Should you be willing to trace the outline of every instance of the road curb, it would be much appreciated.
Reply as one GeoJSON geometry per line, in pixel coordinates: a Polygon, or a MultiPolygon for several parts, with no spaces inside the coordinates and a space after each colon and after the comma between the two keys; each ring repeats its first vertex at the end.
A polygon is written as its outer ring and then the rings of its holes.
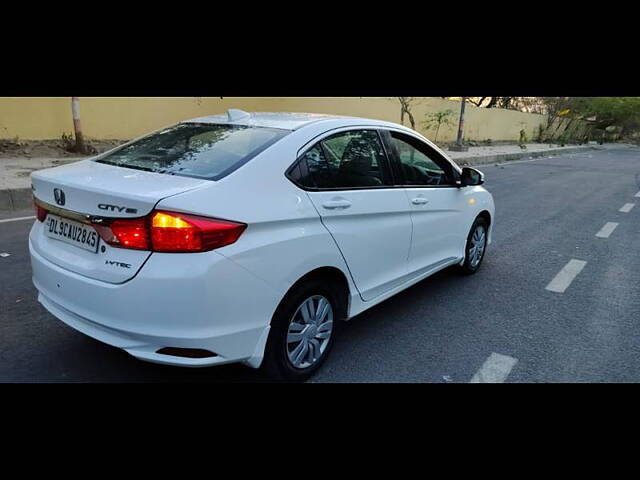
{"type": "Polygon", "coordinates": [[[500,154],[478,157],[466,157],[455,159],[454,160],[459,166],[475,166],[506,162],[524,159],[533,158],[544,157],[552,155],[560,155],[592,150],[596,150],[596,147],[588,146],[590,147],[561,148],[527,152],[526,150],[522,152],[505,154],[500,154]]]}
{"type": "Polygon", "coordinates": [[[33,197],[31,188],[22,188],[20,189],[10,189],[0,190],[0,210],[23,210],[29,208],[33,205],[33,197]]]}

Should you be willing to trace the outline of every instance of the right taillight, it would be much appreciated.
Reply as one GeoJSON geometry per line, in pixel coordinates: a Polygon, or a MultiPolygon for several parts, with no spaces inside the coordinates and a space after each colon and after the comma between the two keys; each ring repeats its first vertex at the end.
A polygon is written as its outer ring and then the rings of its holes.
{"type": "Polygon", "coordinates": [[[110,245],[121,248],[148,250],[159,252],[172,253],[201,252],[208,251],[234,243],[246,229],[246,224],[224,220],[165,211],[154,211],[147,217],[139,219],[118,219],[106,224],[95,224],[94,226],[104,240],[110,245]]]}

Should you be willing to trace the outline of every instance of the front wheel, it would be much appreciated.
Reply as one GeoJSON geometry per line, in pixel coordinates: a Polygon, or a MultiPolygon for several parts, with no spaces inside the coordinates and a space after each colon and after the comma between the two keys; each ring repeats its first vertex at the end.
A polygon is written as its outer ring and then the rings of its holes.
{"type": "Polygon", "coordinates": [[[472,226],[467,239],[465,253],[465,260],[461,267],[462,273],[469,275],[476,273],[480,267],[484,258],[488,237],[488,223],[484,218],[478,217],[472,226]]]}
{"type": "Polygon", "coordinates": [[[273,317],[263,365],[266,372],[272,379],[290,381],[304,381],[313,375],[325,360],[333,344],[344,313],[338,294],[318,280],[311,280],[296,288],[285,297],[273,317]]]}

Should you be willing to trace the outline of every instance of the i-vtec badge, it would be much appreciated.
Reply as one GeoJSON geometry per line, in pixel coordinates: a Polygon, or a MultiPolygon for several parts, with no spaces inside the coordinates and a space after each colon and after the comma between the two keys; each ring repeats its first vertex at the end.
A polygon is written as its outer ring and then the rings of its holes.
{"type": "Polygon", "coordinates": [[[130,214],[134,214],[138,212],[138,210],[136,209],[123,206],[112,205],[108,204],[99,204],[98,207],[99,209],[109,211],[115,212],[116,211],[122,213],[122,212],[130,214]]]}
{"type": "Polygon", "coordinates": [[[131,268],[131,264],[129,264],[121,262],[106,260],[105,263],[106,265],[113,266],[118,266],[118,267],[130,269],[131,268]]]}

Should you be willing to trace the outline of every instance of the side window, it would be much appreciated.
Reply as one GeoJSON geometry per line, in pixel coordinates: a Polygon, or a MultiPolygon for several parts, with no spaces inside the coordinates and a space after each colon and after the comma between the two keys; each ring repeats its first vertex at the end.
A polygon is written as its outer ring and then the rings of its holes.
{"type": "Polygon", "coordinates": [[[288,176],[295,182],[305,187],[312,188],[334,188],[334,183],[332,173],[325,157],[324,152],[320,144],[316,144],[315,146],[305,152],[288,172],[288,176]]]}
{"type": "Polygon", "coordinates": [[[304,187],[324,189],[337,188],[361,188],[381,186],[390,184],[385,153],[380,139],[375,129],[343,132],[324,139],[305,152],[294,167],[289,172],[289,176],[304,187]]]}
{"type": "Polygon", "coordinates": [[[322,142],[323,148],[327,153],[327,159],[333,171],[339,171],[341,160],[350,138],[346,135],[340,135],[338,136],[330,137],[322,142]]]}
{"type": "Polygon", "coordinates": [[[392,146],[395,150],[398,157],[404,178],[404,185],[452,185],[453,182],[451,169],[444,166],[441,166],[428,156],[426,150],[427,146],[422,146],[418,140],[395,132],[390,132],[392,146]]]}
{"type": "Polygon", "coordinates": [[[372,130],[342,132],[332,136],[320,142],[327,155],[327,160],[335,180],[336,188],[357,188],[382,186],[389,183],[386,168],[386,159],[383,147],[377,132],[372,130]]]}

